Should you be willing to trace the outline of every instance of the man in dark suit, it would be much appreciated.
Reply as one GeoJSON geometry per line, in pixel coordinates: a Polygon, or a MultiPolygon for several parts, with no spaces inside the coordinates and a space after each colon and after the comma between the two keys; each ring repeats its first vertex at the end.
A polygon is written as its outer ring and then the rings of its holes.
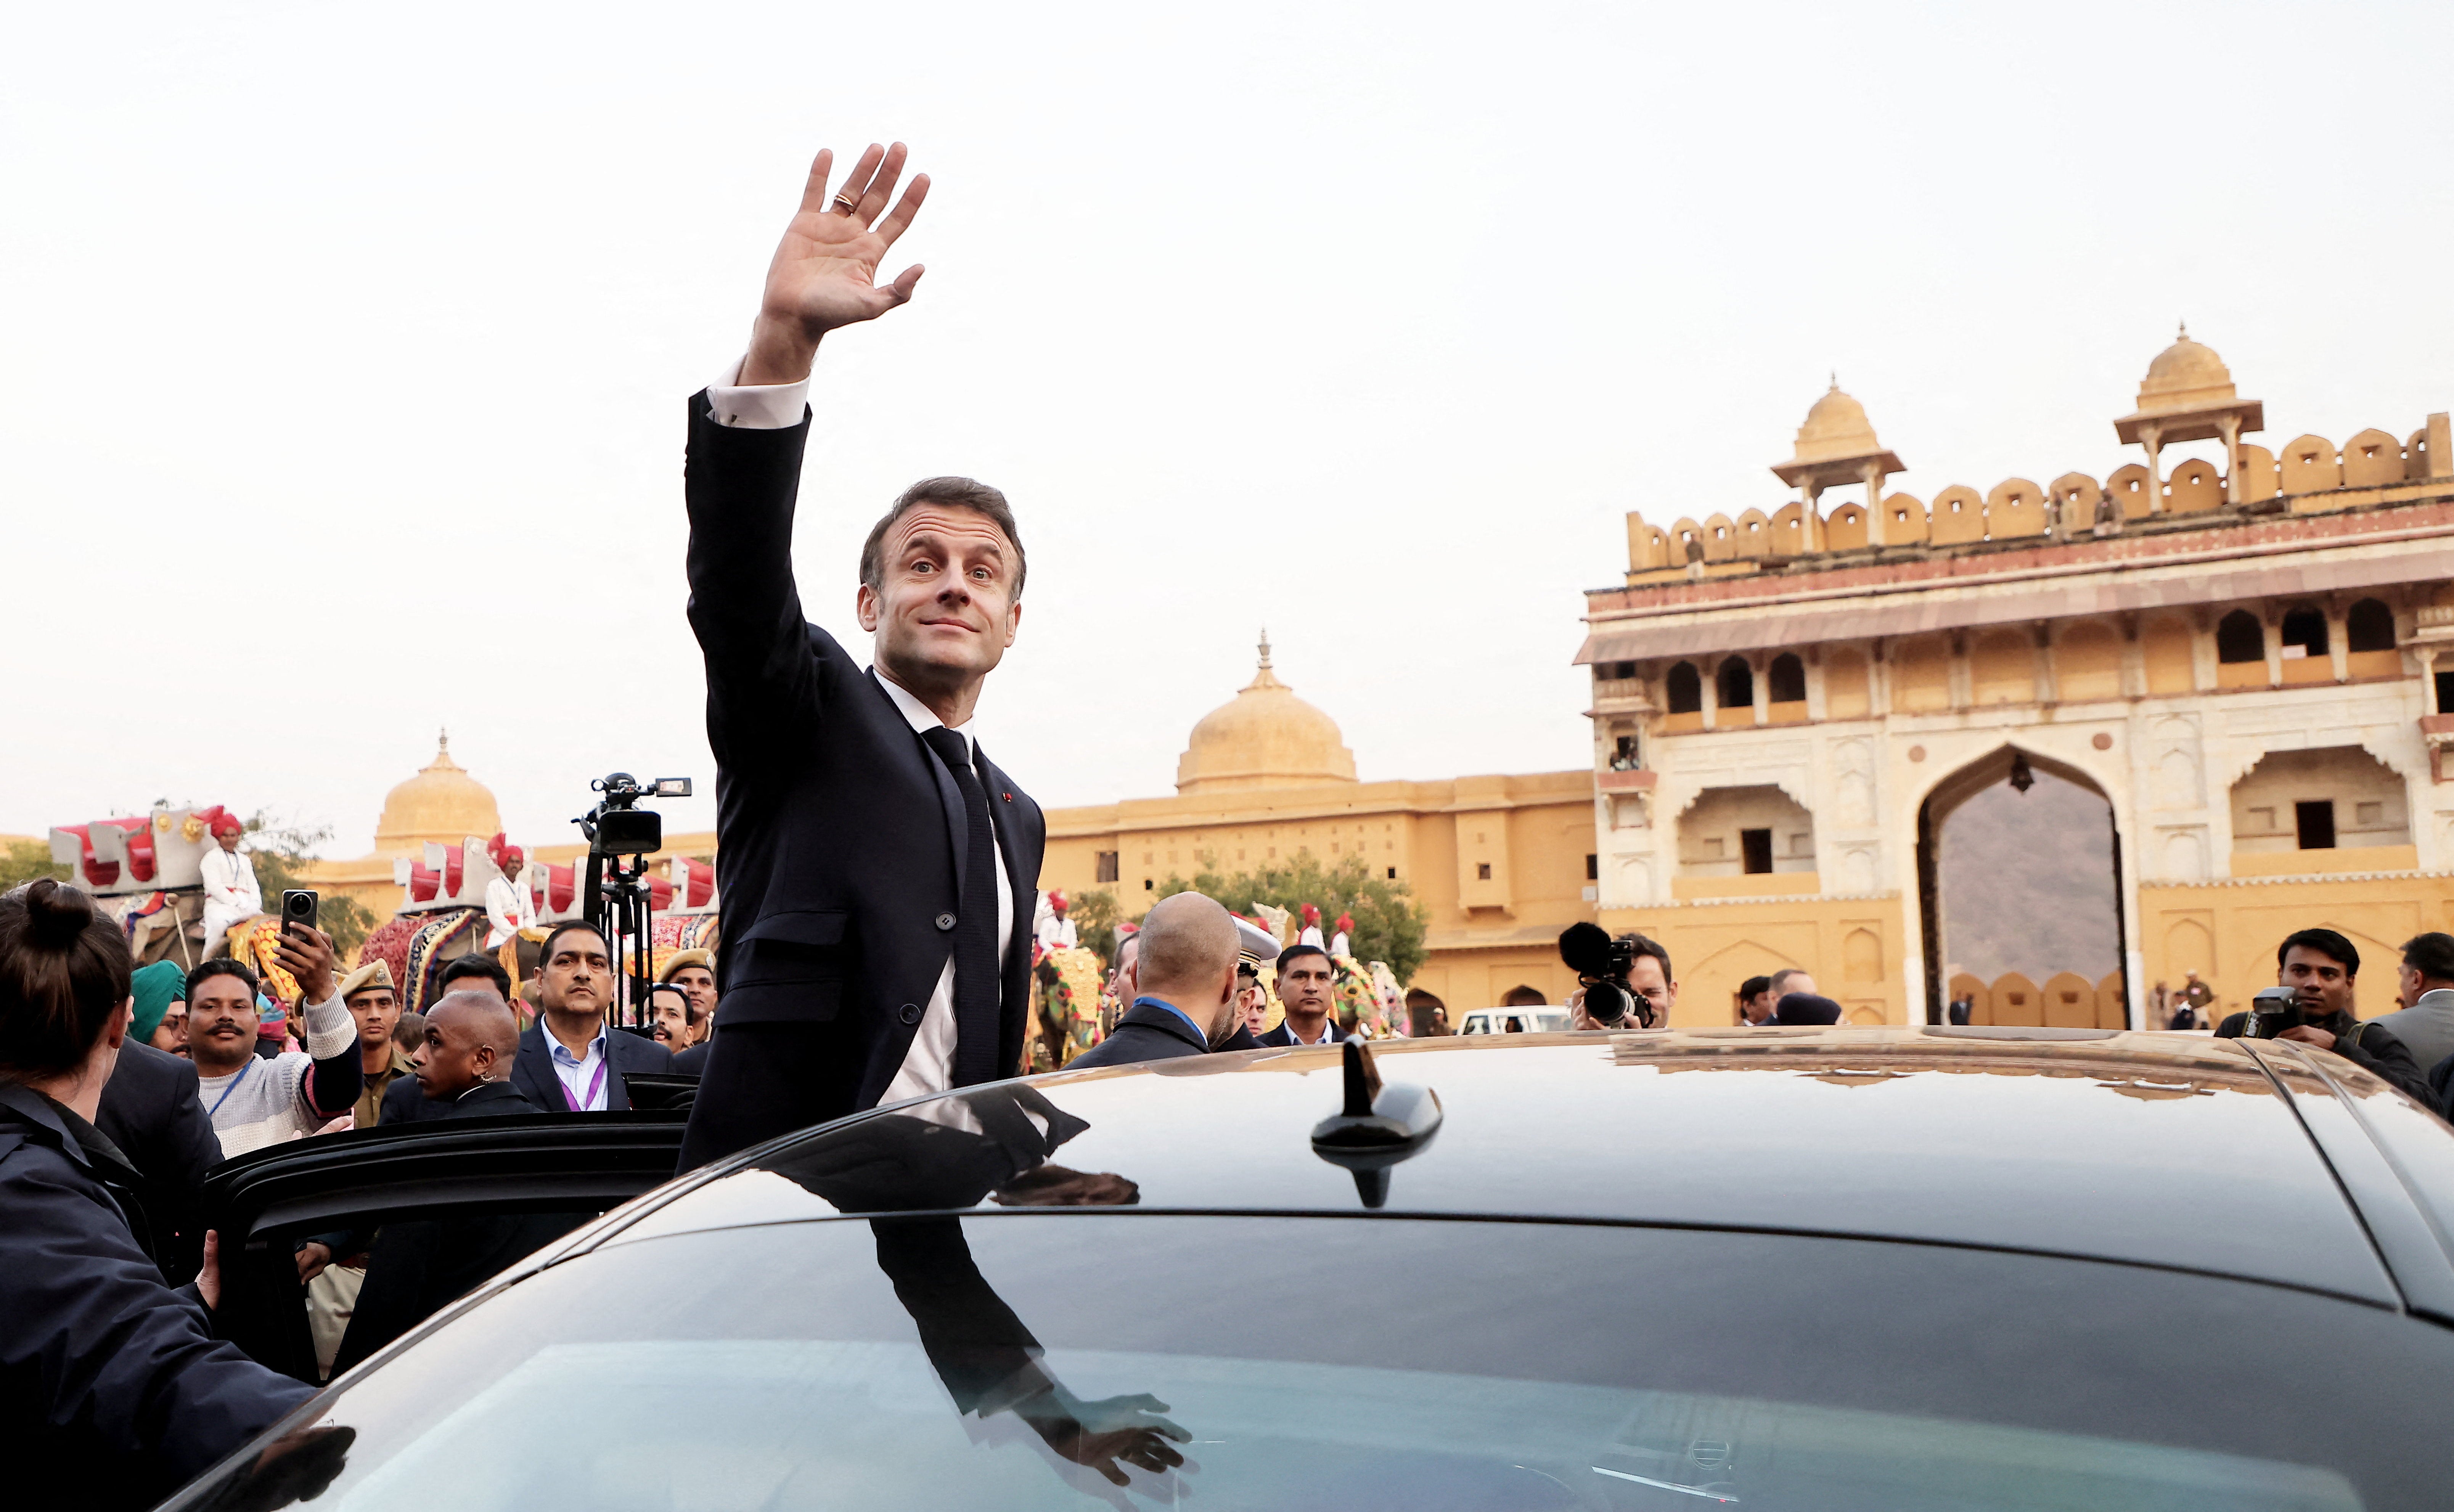
{"type": "Polygon", "coordinates": [[[539,1110],[551,1112],[620,1111],[632,1106],[623,1079],[626,1073],[662,1074],[670,1070],[671,1054],[651,1039],[608,1026],[607,1014],[616,978],[608,943],[593,926],[573,920],[555,927],[540,949],[538,1022],[520,1034],[510,1082],[539,1110]]]}
{"type": "MultiPolygon", "coordinates": [[[[575,1227],[582,1215],[512,1213],[384,1224],[372,1240],[363,1287],[333,1363],[334,1374],[349,1369],[478,1283],[575,1227]]],[[[427,1040],[413,1052],[411,1084],[437,1107],[436,1120],[519,1116],[544,1111],[507,1079],[521,1037],[509,1008],[489,992],[466,989],[446,995],[430,1010],[427,1040]]],[[[332,1258],[329,1240],[301,1248],[301,1275],[308,1278],[332,1258]]]]}
{"type": "Polygon", "coordinates": [[[779,1134],[880,1103],[1014,1076],[1021,1058],[1028,1004],[1031,909],[1045,836],[1038,807],[984,755],[971,729],[979,692],[1016,633],[1026,565],[1011,512],[997,491],[962,477],[931,479],[908,489],[867,535],[855,604],[871,667],[809,620],[791,572],[793,520],[810,416],[803,399],[816,347],[827,331],[874,318],[911,297],[920,268],[876,286],[877,264],[917,212],[928,185],[920,175],[887,212],[906,156],[901,145],[866,151],[840,192],[828,196],[832,153],[821,152],[772,265],[748,352],[736,370],[692,399],[688,460],[690,619],[705,655],[710,744],[717,761],[717,862],[723,907],[717,1026],[679,1161],[684,1170],[779,1134]]]}
{"type": "Polygon", "coordinates": [[[1263,1046],[1298,1046],[1338,1043],[1349,1037],[1336,1021],[1333,963],[1323,948],[1300,943],[1287,947],[1277,958],[1276,990],[1285,1012],[1279,1026],[1256,1038],[1263,1046]]]}
{"type": "Polygon", "coordinates": [[[121,1151],[144,1180],[136,1195],[151,1225],[157,1254],[170,1285],[180,1286],[193,1279],[201,1265],[203,1235],[198,1201],[206,1170],[221,1159],[218,1139],[199,1100],[197,1074],[191,1061],[130,1038],[123,1041],[114,1071],[103,1089],[95,1124],[121,1151]]]}
{"type": "Polygon", "coordinates": [[[1068,1063],[1068,1069],[1124,1064],[1200,1055],[1230,1047],[1233,1038],[1246,1033],[1239,1011],[1237,970],[1238,937],[1234,920],[1223,907],[1201,894],[1186,892],[1165,898],[1150,910],[1137,936],[1136,998],[1104,1039],[1068,1063]]]}

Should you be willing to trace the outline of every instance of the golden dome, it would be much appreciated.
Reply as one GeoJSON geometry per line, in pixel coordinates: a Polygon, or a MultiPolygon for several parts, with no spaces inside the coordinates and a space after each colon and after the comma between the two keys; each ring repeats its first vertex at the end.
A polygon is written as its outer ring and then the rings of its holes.
{"type": "Polygon", "coordinates": [[[376,830],[373,854],[417,857],[428,840],[457,845],[470,836],[490,837],[501,828],[495,797],[490,790],[470,776],[448,756],[448,735],[438,736],[438,749],[433,761],[412,777],[392,788],[387,796],[376,830]]]}
{"type": "Polygon", "coordinates": [[[2183,324],[2175,342],[2154,359],[2138,392],[2138,411],[2143,414],[2175,413],[2231,403],[2236,399],[2236,389],[2226,367],[2213,350],[2189,338],[2183,324]]]}
{"type": "Polygon", "coordinates": [[[1836,374],[1829,391],[1814,404],[1797,433],[1794,461],[1805,463],[1873,455],[1883,451],[1861,403],[1838,389],[1836,374]]]}
{"type": "Polygon", "coordinates": [[[1209,713],[1196,724],[1180,761],[1177,786],[1180,795],[1357,780],[1354,759],[1334,719],[1298,697],[1272,673],[1268,639],[1263,633],[1256,678],[1230,702],[1209,713]]]}

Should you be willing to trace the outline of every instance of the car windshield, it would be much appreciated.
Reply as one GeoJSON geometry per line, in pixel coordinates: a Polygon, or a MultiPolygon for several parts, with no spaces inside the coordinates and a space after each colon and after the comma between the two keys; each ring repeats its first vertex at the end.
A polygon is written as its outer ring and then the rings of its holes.
{"type": "Polygon", "coordinates": [[[2440,1502],[2442,1408],[2408,1384],[2454,1379],[2454,1335],[2382,1309],[2304,1292],[2154,1269],[1935,1245],[1725,1232],[1473,1220],[1016,1212],[789,1222],[621,1240],[528,1278],[345,1381],[310,1410],[311,1426],[191,1492],[194,1503],[273,1505],[239,1481],[277,1477],[322,1491],[318,1509],[630,1509],[1146,1506],[1634,1509],[1724,1504],[1774,1509],[2327,1509],[2420,1507],[2440,1502]]]}

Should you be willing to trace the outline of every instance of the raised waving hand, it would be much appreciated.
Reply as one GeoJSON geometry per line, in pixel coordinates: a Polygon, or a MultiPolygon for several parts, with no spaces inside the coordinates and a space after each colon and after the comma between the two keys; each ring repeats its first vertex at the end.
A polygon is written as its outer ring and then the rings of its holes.
{"type": "Polygon", "coordinates": [[[832,150],[820,150],[813,165],[798,211],[787,228],[772,262],[747,357],[738,380],[746,386],[797,382],[809,376],[815,348],[827,331],[875,318],[910,299],[924,269],[915,263],[884,285],[877,282],[878,270],[889,250],[916,216],[930,188],[927,174],[915,175],[898,201],[893,198],[908,155],[900,142],[885,148],[872,143],[834,194],[828,192],[835,159],[832,150]]]}

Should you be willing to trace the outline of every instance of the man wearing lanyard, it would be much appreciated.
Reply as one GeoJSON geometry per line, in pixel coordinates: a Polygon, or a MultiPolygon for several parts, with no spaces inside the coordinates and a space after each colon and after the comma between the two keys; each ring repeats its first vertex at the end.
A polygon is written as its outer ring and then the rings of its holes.
{"type": "Polygon", "coordinates": [[[622,1078],[629,1073],[662,1073],[670,1069],[671,1055],[650,1038],[608,1028],[607,1013],[616,979],[608,944],[593,927],[574,920],[557,926],[543,944],[538,977],[541,1012],[538,1021],[521,1034],[511,1081],[529,1100],[545,1110],[574,1113],[626,1110],[632,1105],[622,1078]]]}
{"type": "Polygon", "coordinates": [[[1137,934],[1136,998],[1107,1038],[1069,1062],[1069,1069],[1120,1064],[1200,1055],[1231,1047],[1228,1041],[1244,1033],[1238,1006],[1237,967],[1239,937],[1233,918],[1217,901],[1190,891],[1164,898],[1150,911],[1137,934]]]}

